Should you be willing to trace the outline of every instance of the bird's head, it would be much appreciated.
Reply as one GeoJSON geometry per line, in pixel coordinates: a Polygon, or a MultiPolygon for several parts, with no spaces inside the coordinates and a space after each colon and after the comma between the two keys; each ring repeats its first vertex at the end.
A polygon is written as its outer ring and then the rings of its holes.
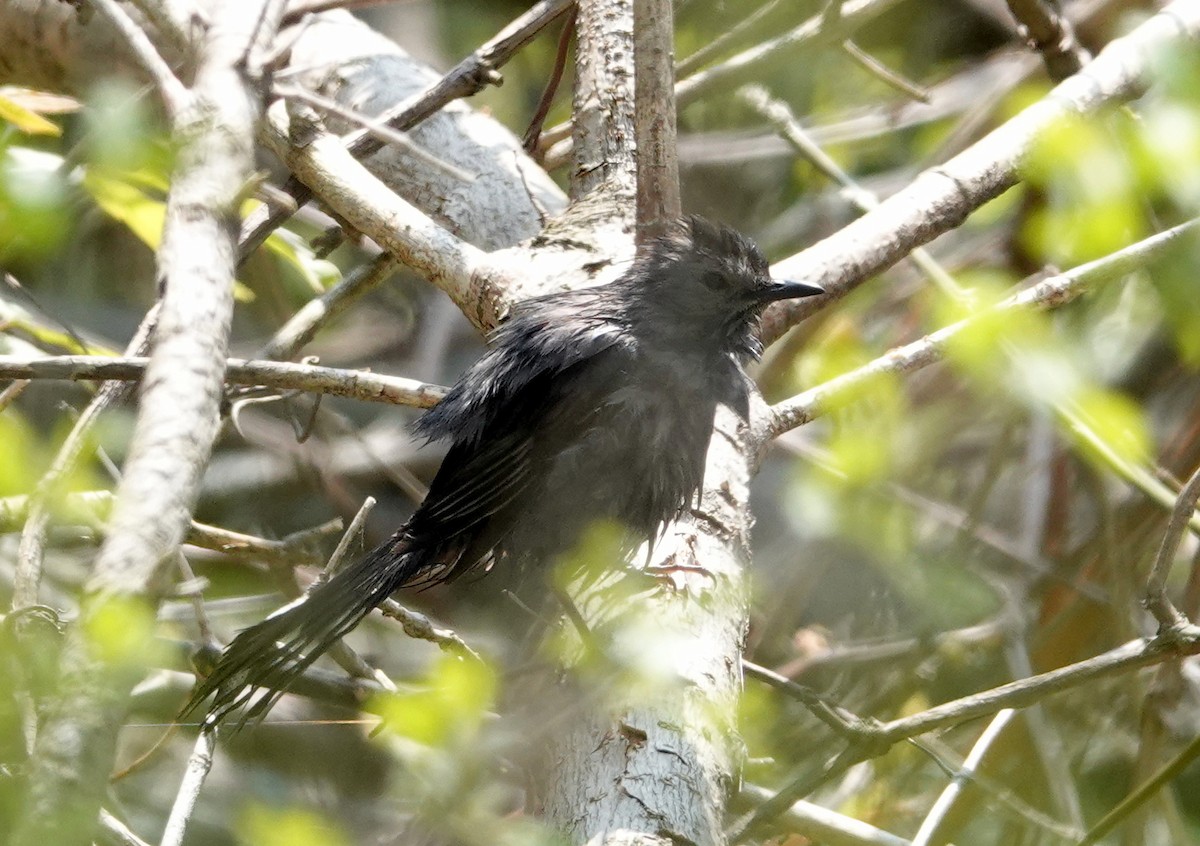
{"type": "Polygon", "coordinates": [[[628,277],[634,285],[635,320],[658,327],[673,343],[694,343],[701,348],[719,347],[723,351],[757,358],[763,352],[755,330],[762,311],[772,302],[824,293],[820,286],[802,282],[775,281],[769,275],[769,264],[755,242],[733,229],[692,215],[678,220],[668,233],[650,244],[628,277]]]}

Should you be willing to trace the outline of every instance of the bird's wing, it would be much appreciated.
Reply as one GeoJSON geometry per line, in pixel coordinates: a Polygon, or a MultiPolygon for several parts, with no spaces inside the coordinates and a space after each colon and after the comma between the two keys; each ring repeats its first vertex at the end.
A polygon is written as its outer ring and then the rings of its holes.
{"type": "Polygon", "coordinates": [[[529,482],[532,466],[530,459],[533,441],[527,432],[518,430],[496,438],[477,442],[459,441],[452,445],[433,480],[426,498],[406,526],[406,533],[418,541],[438,542],[447,540],[467,531],[519,495],[529,482]]]}
{"type": "Polygon", "coordinates": [[[484,522],[510,506],[519,509],[521,495],[546,472],[545,461],[587,425],[588,416],[599,409],[626,352],[613,345],[563,370],[549,369],[539,374],[525,373],[520,381],[511,381],[486,407],[477,409],[485,418],[472,420],[454,440],[430,486],[427,496],[403,530],[405,535],[418,546],[433,550],[431,562],[439,571],[427,574],[434,579],[448,578],[475,564],[507,531],[509,521],[502,517],[492,522],[484,522]]]}

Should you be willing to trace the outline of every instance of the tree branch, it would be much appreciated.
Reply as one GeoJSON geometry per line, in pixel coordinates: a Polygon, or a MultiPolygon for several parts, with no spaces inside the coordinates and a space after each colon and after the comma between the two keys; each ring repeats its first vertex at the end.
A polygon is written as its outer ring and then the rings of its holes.
{"type": "MultiPolygon", "coordinates": [[[[229,359],[225,363],[224,381],[228,384],[269,387],[282,390],[299,390],[367,401],[430,408],[445,395],[446,388],[409,379],[362,371],[280,362],[229,359]]],[[[0,378],[139,381],[143,379],[150,359],[134,357],[118,358],[99,356],[64,356],[29,360],[0,355],[0,378]]]]}
{"type": "MultiPolygon", "coordinates": [[[[378,115],[376,120],[397,131],[406,131],[415,127],[455,100],[474,95],[489,85],[502,81],[498,70],[543,29],[564,13],[574,0],[541,0],[513,21],[494,37],[440,78],[420,92],[378,115]]],[[[289,215],[288,211],[263,207],[247,218],[243,225],[239,254],[243,259],[261,245],[270,232],[282,225],[289,215]]],[[[372,155],[383,147],[383,143],[367,130],[355,130],[341,139],[350,155],[361,160],[372,155]]],[[[311,188],[293,176],[281,189],[293,198],[298,207],[313,196],[311,188]]]]}
{"type": "Polygon", "coordinates": [[[1102,107],[1137,96],[1148,81],[1149,62],[1172,42],[1200,36],[1200,6],[1185,0],[1176,0],[1129,34],[1110,43],[1084,70],[1057,86],[1054,91],[945,164],[922,173],[912,184],[825,240],[777,264],[771,271],[777,278],[796,278],[822,285],[828,293],[771,308],[763,319],[763,338],[768,344],[778,338],[786,329],[854,289],[866,279],[891,266],[914,249],[959,225],[976,209],[1018,182],[1018,168],[1040,134],[1067,116],[1092,113],[1102,107]]]}
{"type": "Polygon", "coordinates": [[[676,143],[676,122],[673,73],[674,41],[672,0],[634,0],[635,123],[637,127],[636,196],[637,238],[640,243],[664,233],[668,225],[682,214],[676,143]]]}
{"type": "Polygon", "coordinates": [[[771,429],[773,436],[809,422],[842,399],[882,375],[912,372],[942,359],[950,342],[981,320],[996,314],[1028,308],[1041,309],[1056,308],[1069,302],[1093,286],[1121,276],[1145,264],[1162,253],[1179,238],[1193,232],[1200,224],[1199,218],[1148,238],[1110,255],[1049,278],[1009,298],[978,315],[947,326],[909,344],[892,350],[871,362],[774,405],[771,429]]]}
{"type": "Polygon", "coordinates": [[[39,733],[26,798],[20,807],[12,841],[17,846],[85,846],[91,843],[131,688],[146,668],[145,639],[114,640],[112,625],[119,619],[126,632],[149,631],[154,622],[153,605],[165,589],[167,571],[190,520],[190,512],[217,429],[228,329],[232,314],[238,206],[253,171],[253,137],[259,107],[249,75],[260,70],[252,64],[254,46],[273,33],[282,13],[281,3],[235,3],[231,0],[216,9],[202,47],[187,108],[173,116],[172,129],[179,145],[159,257],[159,269],[164,288],[159,321],[132,442],[108,535],[89,578],[79,620],[67,637],[60,663],[60,685],[55,705],[39,733]]]}

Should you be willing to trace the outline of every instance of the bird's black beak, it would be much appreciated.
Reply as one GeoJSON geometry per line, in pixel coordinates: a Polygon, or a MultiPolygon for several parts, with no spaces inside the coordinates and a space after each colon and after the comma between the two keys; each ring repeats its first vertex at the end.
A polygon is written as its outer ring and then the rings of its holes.
{"type": "Polygon", "coordinates": [[[797,281],[777,281],[771,280],[768,285],[758,290],[758,298],[764,303],[782,300],[814,296],[824,293],[824,289],[820,285],[797,281]]]}

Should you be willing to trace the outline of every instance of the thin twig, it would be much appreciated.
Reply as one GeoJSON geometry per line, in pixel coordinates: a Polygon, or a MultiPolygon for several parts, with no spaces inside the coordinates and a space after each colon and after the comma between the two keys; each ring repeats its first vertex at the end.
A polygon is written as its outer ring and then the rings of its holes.
{"type": "Polygon", "coordinates": [[[1053,81],[1058,82],[1078,72],[1091,58],[1089,52],[1079,44],[1071,22],[1056,8],[1057,4],[1043,0],[1007,0],[1007,4],[1014,17],[1018,21],[1020,34],[1027,39],[1028,46],[1041,54],[1048,73],[1053,81]]]}
{"type": "Polygon", "coordinates": [[[143,30],[115,0],[89,0],[103,17],[119,32],[130,52],[154,83],[168,111],[173,115],[178,115],[190,101],[190,95],[187,89],[174,73],[143,30]]]}
{"type": "MultiPolygon", "coordinates": [[[[380,118],[365,114],[329,98],[294,84],[276,83],[275,92],[283,97],[305,103],[319,110],[333,114],[359,126],[379,142],[399,148],[415,159],[455,179],[469,183],[475,181],[475,176],[439,158],[412,140],[408,135],[389,126],[380,118]]],[[[280,206],[280,211],[293,214],[296,207],[294,198],[279,189],[275,189],[281,195],[287,197],[291,204],[291,208],[280,206]]]]}
{"type": "Polygon", "coordinates": [[[218,730],[218,726],[205,723],[199,733],[165,827],[160,846],[181,846],[187,824],[194,810],[200,791],[212,765],[218,730]]]}
{"type": "Polygon", "coordinates": [[[437,645],[442,649],[478,661],[483,659],[454,631],[435,625],[431,619],[423,614],[409,609],[392,599],[388,599],[378,608],[383,615],[400,623],[402,630],[411,638],[429,641],[437,645]]]}
{"type": "Polygon", "coordinates": [[[796,278],[823,286],[827,294],[787,304],[779,303],[765,311],[762,327],[763,340],[769,344],[790,327],[843,296],[907,255],[911,250],[956,227],[976,209],[1019,182],[1019,168],[1040,135],[1071,115],[1086,115],[1141,94],[1149,82],[1150,59],[1172,45],[1195,39],[1200,33],[1200,7],[1184,0],[1175,0],[1130,33],[1109,43],[1084,71],[1066,80],[1045,96],[953,158],[921,173],[911,184],[831,236],[776,265],[772,270],[783,278],[796,278]]]}
{"type": "Polygon", "coordinates": [[[538,149],[543,125],[546,117],[551,107],[565,70],[569,49],[574,32],[577,11],[574,5],[565,20],[559,37],[554,64],[550,75],[528,127],[522,138],[522,145],[526,152],[532,154],[538,149]]]}
{"type": "Polygon", "coordinates": [[[728,838],[730,844],[739,844],[749,839],[765,825],[784,814],[797,802],[810,794],[821,785],[840,775],[853,766],[867,759],[870,755],[862,746],[851,744],[818,770],[803,773],[782,788],[751,812],[735,822],[728,838]]]}
{"type": "Polygon", "coordinates": [[[1147,582],[1145,606],[1155,617],[1161,628],[1171,628],[1188,623],[1187,618],[1175,607],[1166,594],[1166,581],[1180,543],[1194,516],[1197,503],[1200,499],[1200,468],[1190,478],[1179,494],[1160,545],[1147,582]]]}
{"type": "MultiPolygon", "coordinates": [[[[49,521],[51,503],[59,497],[63,481],[70,475],[83,455],[91,429],[104,411],[125,401],[132,394],[132,386],[119,382],[106,382],[74,423],[70,432],[64,440],[49,468],[39,481],[28,502],[28,509],[18,548],[18,561],[13,596],[13,608],[35,604],[41,576],[46,529],[49,521]]],[[[144,316],[127,347],[127,354],[144,355],[149,349],[150,339],[157,324],[159,307],[156,303],[144,316]]]]}
{"type": "MultiPolygon", "coordinates": [[[[1062,840],[1074,842],[1081,835],[1081,830],[1062,823],[1033,806],[1019,796],[1016,790],[976,770],[970,776],[969,780],[979,789],[1008,809],[1014,816],[1037,827],[1062,840]]],[[[963,759],[956,751],[937,737],[925,736],[911,741],[912,745],[928,756],[949,778],[953,778],[961,769],[963,759]],[[956,765],[951,766],[950,761],[958,761],[956,765]]]]}
{"type": "MultiPolygon", "coordinates": [[[[291,389],[371,401],[428,408],[436,404],[446,392],[446,388],[409,379],[368,372],[285,362],[250,361],[230,358],[226,366],[225,381],[230,384],[264,386],[279,389],[291,389]]],[[[142,378],[148,359],[140,357],[116,358],[97,356],[63,356],[35,359],[0,356],[0,378],[79,380],[136,381],[142,378]]]]}
{"type": "Polygon", "coordinates": [[[1091,846],[1096,843],[1154,795],[1157,791],[1170,782],[1192,763],[1200,754],[1200,735],[1194,739],[1177,755],[1144,783],[1140,785],[1092,827],[1079,842],[1077,846],[1091,846]]]}
{"type": "Polygon", "coordinates": [[[974,777],[982,762],[983,756],[1018,713],[1013,709],[1004,709],[994,716],[987,727],[977,740],[960,769],[954,775],[950,784],[944,789],[922,822],[913,840],[913,846],[928,846],[967,785],[974,777]]]}
{"type": "Polygon", "coordinates": [[[742,667],[746,675],[764,682],[802,703],[815,716],[842,737],[857,740],[868,734],[873,730],[865,721],[842,708],[831,704],[821,694],[778,673],[743,658],[742,667]]]}
{"type": "MultiPolygon", "coordinates": [[[[327,654],[353,677],[371,679],[377,682],[383,689],[393,692],[397,689],[394,684],[382,670],[372,666],[346,643],[343,639],[339,639],[330,648],[327,654]]],[[[322,574],[321,581],[333,578],[343,565],[349,553],[351,544],[361,538],[368,517],[377,502],[373,497],[368,496],[364,500],[330,557],[322,574]]],[[[296,598],[299,594],[298,590],[291,598],[296,598]]]]}
{"type": "Polygon", "coordinates": [[[885,84],[913,99],[926,104],[931,103],[931,95],[927,89],[909,80],[860,48],[850,39],[846,39],[841,43],[842,50],[854,61],[885,84]]]}
{"type": "MultiPolygon", "coordinates": [[[[780,822],[793,832],[829,846],[912,846],[910,841],[878,828],[871,824],[806,801],[801,800],[792,804],[780,817],[780,822]]],[[[753,784],[743,783],[735,800],[753,806],[768,801],[773,794],[764,788],[753,784]]]]}
{"type": "Polygon", "coordinates": [[[824,13],[818,13],[787,33],[744,51],[719,64],[698,72],[680,81],[676,87],[676,96],[680,106],[690,103],[715,85],[740,75],[783,52],[789,52],[794,57],[801,49],[809,49],[845,39],[858,29],[896,4],[899,0],[849,0],[842,5],[837,20],[831,25],[824,13]]]}
{"type": "Polygon", "coordinates": [[[1117,673],[1200,652],[1200,627],[1187,625],[1154,638],[1134,640],[1092,658],[935,706],[919,713],[882,723],[847,724],[847,733],[857,735],[837,757],[818,773],[805,772],[784,787],[768,802],[737,824],[732,842],[737,842],[786,810],[791,804],[807,795],[821,783],[857,762],[881,755],[897,743],[928,732],[949,727],[1008,708],[1024,708],[1039,702],[1047,696],[1117,673]]]}
{"type": "Polygon", "coordinates": [[[675,71],[676,77],[681,79],[689,76],[721,52],[730,44],[752,29],[780,5],[781,0],[771,0],[758,8],[743,16],[733,27],[717,36],[677,63],[675,71]]]}
{"type": "Polygon", "coordinates": [[[0,391],[0,412],[2,412],[23,393],[30,383],[28,380],[17,380],[0,391]]]}
{"type": "Polygon", "coordinates": [[[101,808],[99,821],[100,827],[97,840],[103,846],[150,846],[150,844],[138,837],[121,821],[104,808],[101,808]]]}
{"type": "MultiPolygon", "coordinates": [[[[842,187],[848,200],[864,213],[878,207],[881,201],[875,194],[864,188],[836,163],[799,124],[785,102],[770,97],[766,89],[758,85],[749,85],[739,91],[740,98],[769,121],[787,142],[828,178],[842,187]]],[[[957,299],[963,296],[962,289],[924,247],[916,247],[907,257],[946,294],[957,299]]]]}
{"type": "Polygon", "coordinates": [[[1069,302],[1096,284],[1125,275],[1163,253],[1178,238],[1195,230],[1200,223],[1200,219],[1195,219],[1140,241],[1105,257],[1051,277],[1009,298],[976,316],[956,322],[907,345],[895,349],[867,364],[774,405],[771,430],[774,435],[808,422],[823,412],[834,401],[881,375],[912,372],[942,359],[948,345],[955,337],[968,330],[979,320],[1009,311],[1055,308],[1069,302]]]}
{"type": "Polygon", "coordinates": [[[283,360],[292,358],[316,335],[320,328],[335,318],[361,297],[378,287],[398,270],[399,265],[389,253],[382,253],[369,263],[360,265],[340,282],[315,299],[309,301],[292,316],[257,353],[257,358],[283,360]]]}

